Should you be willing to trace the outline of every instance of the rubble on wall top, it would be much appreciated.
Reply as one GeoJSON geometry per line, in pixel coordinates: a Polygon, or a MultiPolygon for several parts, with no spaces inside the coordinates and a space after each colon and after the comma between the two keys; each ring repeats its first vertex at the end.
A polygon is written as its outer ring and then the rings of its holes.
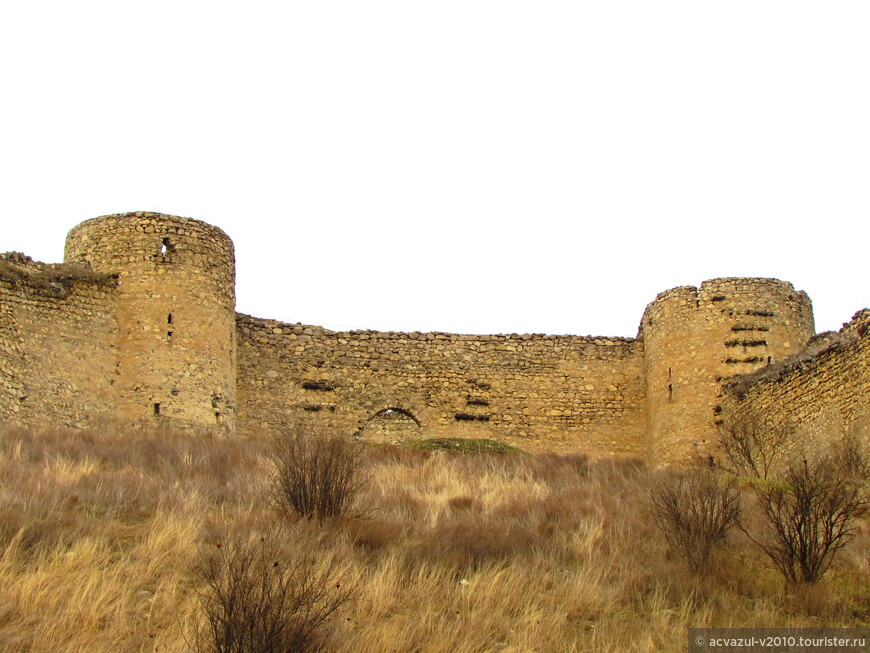
{"type": "Polygon", "coordinates": [[[0,275],[16,281],[29,280],[40,286],[48,287],[55,284],[67,285],[78,281],[87,282],[98,282],[113,281],[119,277],[115,274],[101,274],[93,272],[89,264],[81,262],[52,264],[35,261],[30,257],[20,252],[7,252],[0,255],[0,275]]]}
{"type": "Polygon", "coordinates": [[[255,328],[266,329],[277,335],[287,334],[306,335],[343,336],[361,337],[371,339],[447,340],[467,340],[476,341],[499,340],[515,340],[519,341],[568,339],[582,341],[594,344],[610,345],[632,344],[636,339],[627,337],[560,335],[533,333],[520,334],[516,333],[504,334],[460,334],[444,332],[405,332],[366,330],[334,331],[318,326],[282,322],[277,320],[258,318],[237,312],[237,320],[255,328]]]}
{"type": "Polygon", "coordinates": [[[736,376],[724,385],[725,389],[742,398],[754,384],[779,380],[793,372],[814,364],[821,359],[852,346],[865,337],[870,329],[870,309],[865,308],[855,313],[850,322],[844,324],[840,331],[827,331],[815,335],[803,350],[782,360],[747,374],[736,376]]]}

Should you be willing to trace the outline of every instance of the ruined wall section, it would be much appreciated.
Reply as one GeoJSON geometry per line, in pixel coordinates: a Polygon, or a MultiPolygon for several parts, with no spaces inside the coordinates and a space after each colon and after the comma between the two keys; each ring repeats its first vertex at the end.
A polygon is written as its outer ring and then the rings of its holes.
{"type": "Polygon", "coordinates": [[[856,314],[850,322],[838,333],[824,333],[814,338],[807,349],[775,365],[752,374],[736,378],[725,386],[722,400],[723,416],[728,420],[744,415],[763,422],[768,421],[777,424],[790,424],[810,437],[827,437],[858,427],[866,430],[870,422],[870,310],[864,309],[856,314]]]}
{"type": "Polygon", "coordinates": [[[722,382],[736,375],[748,373],[776,362],[803,349],[814,332],[811,302],[805,293],[796,291],[790,283],[772,279],[748,278],[721,278],[704,282],[700,288],[685,286],[662,292],[646,309],[641,324],[646,360],[646,389],[649,412],[649,432],[654,464],[680,463],[691,457],[712,455],[717,437],[722,382]]]}
{"type": "Polygon", "coordinates": [[[102,216],[82,223],[69,232],[66,244],[65,261],[88,263],[95,271],[118,274],[118,319],[119,333],[117,379],[120,417],[134,423],[158,427],[171,417],[173,427],[204,427],[229,434],[235,433],[235,334],[234,255],[232,242],[222,230],[197,220],[147,212],[102,216]]]}
{"type": "Polygon", "coordinates": [[[646,421],[642,342],[631,339],[533,335],[462,335],[441,333],[333,332],[318,327],[289,324],[239,315],[238,423],[240,435],[270,435],[281,431],[301,416],[314,415],[343,432],[360,434],[364,439],[422,437],[490,437],[531,450],[581,451],[596,455],[644,455],[646,421]]]}
{"type": "Polygon", "coordinates": [[[33,427],[82,427],[93,426],[113,417],[116,394],[114,385],[118,332],[116,316],[117,302],[117,277],[94,273],[86,266],[70,266],[38,263],[21,254],[0,254],[0,421],[33,427]]]}

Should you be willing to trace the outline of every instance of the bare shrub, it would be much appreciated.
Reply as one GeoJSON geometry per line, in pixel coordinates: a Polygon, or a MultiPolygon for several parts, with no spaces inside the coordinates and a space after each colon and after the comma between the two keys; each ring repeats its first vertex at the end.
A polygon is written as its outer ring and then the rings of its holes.
{"type": "Polygon", "coordinates": [[[272,498],[277,507],[283,511],[293,512],[304,518],[313,518],[320,522],[348,514],[364,485],[363,471],[364,467],[363,451],[361,445],[347,438],[326,431],[321,427],[309,424],[299,426],[276,439],[271,455],[273,465],[272,498]]]}
{"type": "Polygon", "coordinates": [[[866,427],[846,431],[836,443],[833,453],[836,465],[841,473],[847,478],[859,483],[870,480],[870,444],[868,440],[866,427]]]}
{"type": "Polygon", "coordinates": [[[717,463],[722,469],[738,476],[767,479],[775,469],[776,465],[787,455],[790,441],[794,440],[794,430],[783,424],[771,424],[748,415],[743,415],[734,418],[719,426],[719,442],[723,456],[717,463]]]}
{"type": "Polygon", "coordinates": [[[193,647],[198,653],[282,653],[289,651],[307,653],[323,650],[330,620],[339,608],[349,600],[351,594],[337,579],[334,558],[318,559],[312,542],[306,542],[272,531],[261,536],[238,540],[228,539],[213,543],[201,557],[197,572],[203,586],[197,594],[205,623],[200,625],[195,632],[193,647]]]}
{"type": "MultiPolygon", "coordinates": [[[[786,579],[793,583],[816,583],[831,566],[837,553],[853,538],[858,521],[868,511],[868,494],[865,481],[853,478],[843,465],[843,459],[861,455],[853,450],[845,452],[841,443],[816,456],[796,458],[789,462],[780,480],[756,482],[754,488],[761,514],[761,532],[754,534],[744,525],[743,530],[760,547],[786,579]]],[[[865,468],[867,462],[853,459],[852,463],[865,468]]]]}
{"type": "Polygon", "coordinates": [[[709,570],[714,551],[723,544],[729,529],[736,524],[740,513],[739,495],[733,478],[723,478],[712,471],[704,469],[694,469],[675,472],[665,472],[651,487],[648,497],[649,505],[656,527],[661,531],[670,547],[687,565],[694,574],[709,570]]]}

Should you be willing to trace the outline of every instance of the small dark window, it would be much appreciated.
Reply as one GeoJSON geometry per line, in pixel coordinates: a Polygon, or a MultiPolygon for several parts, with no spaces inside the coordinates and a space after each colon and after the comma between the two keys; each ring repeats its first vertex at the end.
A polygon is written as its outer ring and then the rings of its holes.
{"type": "Polygon", "coordinates": [[[164,237],[159,251],[159,255],[164,256],[170,255],[175,252],[175,246],[168,237],[164,237]]]}
{"type": "Polygon", "coordinates": [[[172,313],[169,313],[167,316],[167,324],[173,324],[173,317],[172,313]]]}
{"type": "Polygon", "coordinates": [[[161,405],[160,403],[154,403],[153,406],[154,414],[156,415],[160,415],[161,405]]]}
{"type": "Polygon", "coordinates": [[[173,331],[167,331],[167,336],[168,340],[169,338],[170,340],[174,333],[173,331]]]}
{"type": "Polygon", "coordinates": [[[673,388],[672,384],[668,384],[668,399],[671,400],[673,395],[673,388]]]}

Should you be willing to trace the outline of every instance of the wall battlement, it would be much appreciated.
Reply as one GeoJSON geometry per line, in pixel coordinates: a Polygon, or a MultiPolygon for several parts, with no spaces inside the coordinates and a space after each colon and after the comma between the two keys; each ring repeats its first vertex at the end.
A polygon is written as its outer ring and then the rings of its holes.
{"type": "Polygon", "coordinates": [[[594,456],[636,456],[661,465],[714,454],[718,423],[731,411],[763,410],[799,420],[822,405],[851,422],[866,417],[869,382],[866,340],[870,311],[860,312],[842,333],[815,335],[809,297],[785,281],[755,278],[721,278],[663,291],[644,310],[637,338],[531,334],[476,335],[363,331],[334,332],[320,327],[255,318],[235,312],[233,243],[222,230],[197,220],[147,212],[96,217],[73,228],[67,238],[64,264],[44,264],[15,253],[0,256],[0,421],[36,427],[88,427],[105,421],[208,429],[245,436],[277,434],[302,417],[313,417],[339,430],[373,442],[432,437],[491,437],[531,450],[578,451],[594,456]]]}

